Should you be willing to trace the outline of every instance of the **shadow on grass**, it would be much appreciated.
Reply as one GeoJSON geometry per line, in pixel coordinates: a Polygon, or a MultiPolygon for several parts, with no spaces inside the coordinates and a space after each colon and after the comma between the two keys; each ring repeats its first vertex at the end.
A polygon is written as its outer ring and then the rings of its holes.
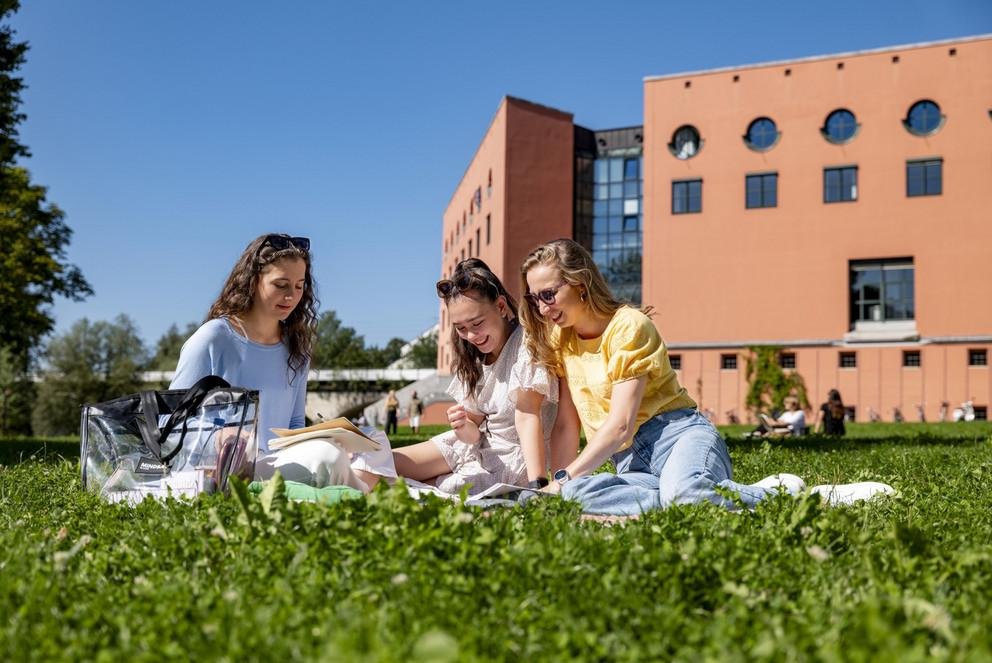
{"type": "MultiPolygon", "coordinates": [[[[768,445],[774,448],[799,449],[813,451],[846,451],[880,443],[912,445],[960,445],[992,440],[992,422],[977,422],[913,423],[848,423],[848,435],[840,438],[813,434],[800,437],[760,438],[742,437],[754,427],[749,425],[719,426],[731,449],[752,450],[768,445]]],[[[79,437],[32,438],[28,437],[0,437],[0,465],[14,465],[30,458],[49,460],[65,459],[77,462],[80,454],[79,437]]],[[[400,426],[396,434],[390,436],[392,447],[399,448],[424,441],[450,428],[442,425],[423,426],[416,435],[407,426],[400,426]]]]}
{"type": "Polygon", "coordinates": [[[9,438],[0,438],[0,465],[14,465],[30,459],[36,459],[56,461],[62,459],[78,461],[80,454],[80,442],[78,438],[67,437],[47,438],[13,437],[9,438]]]}
{"type": "Polygon", "coordinates": [[[941,446],[952,446],[974,444],[992,440],[992,428],[983,422],[979,424],[884,424],[855,424],[849,426],[850,431],[848,435],[841,437],[812,434],[799,437],[743,437],[743,433],[733,434],[729,431],[723,431],[729,447],[736,449],[752,450],[768,446],[775,448],[815,451],[853,451],[870,445],[941,446]]]}

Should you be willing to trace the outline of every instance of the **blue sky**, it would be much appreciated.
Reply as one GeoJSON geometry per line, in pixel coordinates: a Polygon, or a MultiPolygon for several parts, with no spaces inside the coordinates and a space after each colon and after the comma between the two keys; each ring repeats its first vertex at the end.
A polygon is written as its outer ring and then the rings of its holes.
{"type": "Polygon", "coordinates": [[[394,336],[412,338],[436,322],[438,309],[433,284],[439,273],[442,213],[503,95],[509,94],[572,112],[577,123],[597,130],[642,122],[642,78],[648,76],[992,33],[992,1],[838,0],[828,3],[738,1],[654,2],[308,2],[106,0],[92,3],[27,1],[12,22],[20,40],[29,41],[21,136],[34,155],[23,163],[65,213],[74,236],[67,255],[81,268],[96,293],[82,304],[61,300],[53,307],[59,332],[83,316],[97,321],[125,313],[133,318],[150,347],[170,324],[200,321],[238,255],[253,237],[269,231],[311,236],[322,310],[332,309],[371,343],[382,345],[394,336]]]}

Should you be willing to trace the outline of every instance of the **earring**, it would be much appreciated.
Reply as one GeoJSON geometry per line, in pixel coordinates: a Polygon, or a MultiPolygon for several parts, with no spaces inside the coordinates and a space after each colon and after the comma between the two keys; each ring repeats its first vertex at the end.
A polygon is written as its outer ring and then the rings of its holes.
{"type": "Polygon", "coordinates": [[[585,301],[586,299],[586,294],[587,293],[584,292],[580,293],[580,299],[581,301],[585,301]]]}

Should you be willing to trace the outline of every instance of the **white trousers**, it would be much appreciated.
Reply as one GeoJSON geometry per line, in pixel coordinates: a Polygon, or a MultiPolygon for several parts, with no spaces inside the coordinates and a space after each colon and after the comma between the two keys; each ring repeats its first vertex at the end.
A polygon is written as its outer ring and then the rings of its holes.
{"type": "Polygon", "coordinates": [[[353,470],[360,470],[381,476],[387,479],[395,479],[397,475],[388,438],[382,431],[370,427],[361,429],[383,447],[377,451],[349,455],[334,444],[318,439],[305,441],[275,452],[270,452],[258,458],[255,468],[255,480],[269,480],[278,469],[283,479],[303,483],[317,488],[332,485],[344,485],[368,492],[368,486],[356,476],[353,470]]]}
{"type": "Polygon", "coordinates": [[[298,482],[319,488],[334,485],[343,485],[367,492],[369,488],[352,471],[349,455],[335,445],[321,440],[308,440],[278,451],[272,452],[258,458],[255,468],[255,479],[263,481],[272,478],[277,469],[285,480],[298,482]]]}

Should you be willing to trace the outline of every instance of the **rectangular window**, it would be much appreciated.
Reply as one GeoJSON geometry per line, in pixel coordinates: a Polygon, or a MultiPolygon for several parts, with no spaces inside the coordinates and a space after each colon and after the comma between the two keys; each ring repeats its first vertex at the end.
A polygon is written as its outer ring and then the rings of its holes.
{"type": "Polygon", "coordinates": [[[839,352],[839,368],[857,368],[856,352],[839,352]]]}
{"type": "Polygon", "coordinates": [[[781,368],[786,369],[796,369],[796,357],[795,353],[784,352],[779,354],[779,363],[781,368]]]}
{"type": "Polygon", "coordinates": [[[878,261],[851,261],[850,266],[850,317],[852,326],[859,322],[876,322],[915,320],[914,291],[914,270],[912,258],[899,259],[878,261]]]}
{"type": "Polygon", "coordinates": [[[906,191],[908,197],[938,195],[942,194],[942,159],[930,159],[932,160],[907,161],[906,168],[906,191]]]}
{"type": "Polygon", "coordinates": [[[470,238],[468,241],[468,256],[471,257],[473,256],[473,242],[470,238]]]}
{"type": "Polygon", "coordinates": [[[491,215],[487,213],[486,218],[486,244],[489,245],[491,240],[491,215]]]}
{"type": "Polygon", "coordinates": [[[737,354],[721,354],[721,369],[726,370],[737,370],[737,354]]]}
{"type": "Polygon", "coordinates": [[[639,158],[629,158],[624,160],[624,180],[631,180],[636,181],[640,179],[639,168],[639,158]]]}
{"type": "Polygon", "coordinates": [[[701,213],[701,199],[702,179],[697,180],[677,181],[673,181],[672,186],[672,214],[701,213]]]}
{"type": "Polygon", "coordinates": [[[857,200],[857,166],[830,168],[824,168],[824,203],[852,201],[857,200]]]}
{"type": "Polygon", "coordinates": [[[968,366],[988,366],[987,357],[987,350],[983,349],[969,349],[968,354],[968,366]]]}
{"type": "Polygon", "coordinates": [[[908,350],[903,352],[903,367],[912,368],[917,368],[921,366],[921,358],[920,351],[914,351],[908,350]]]}
{"type": "Polygon", "coordinates": [[[777,207],[777,173],[768,173],[769,174],[746,175],[746,208],[750,209],[757,208],[777,207]]]}
{"type": "Polygon", "coordinates": [[[988,420],[988,415],[987,406],[974,406],[973,408],[975,416],[975,420],[982,421],[988,420]]]}
{"type": "Polygon", "coordinates": [[[476,239],[475,243],[476,249],[476,257],[479,257],[481,248],[481,229],[476,228],[476,239]]]}
{"type": "Polygon", "coordinates": [[[680,354],[670,354],[669,357],[670,364],[673,370],[681,370],[682,359],[680,354]]]}

